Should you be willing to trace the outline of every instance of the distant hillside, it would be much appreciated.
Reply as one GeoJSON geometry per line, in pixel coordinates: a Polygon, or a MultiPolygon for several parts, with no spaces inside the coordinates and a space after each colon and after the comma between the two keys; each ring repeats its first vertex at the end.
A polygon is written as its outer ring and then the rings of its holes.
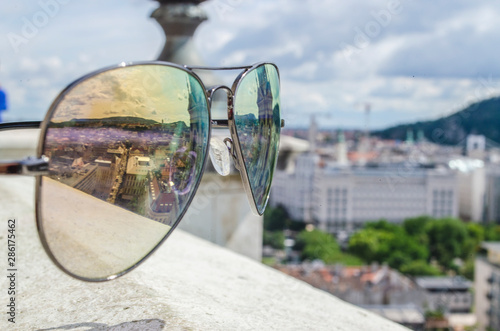
{"type": "Polygon", "coordinates": [[[135,125],[152,125],[159,124],[158,122],[153,120],[130,116],[126,116],[120,117],[116,116],[116,117],[101,118],[93,119],[71,119],[70,121],[60,122],[52,122],[50,127],[61,127],[86,126],[84,127],[100,126],[104,125],[114,127],[112,126],[135,125]]]}
{"type": "Polygon", "coordinates": [[[419,122],[395,126],[379,131],[373,132],[372,135],[387,139],[393,139],[406,140],[407,130],[413,130],[414,138],[416,138],[417,132],[421,130],[423,132],[426,139],[435,143],[450,145],[456,145],[462,143],[468,134],[480,134],[484,135],[489,139],[500,144],[500,96],[475,103],[460,111],[449,116],[432,121],[419,122]]]}

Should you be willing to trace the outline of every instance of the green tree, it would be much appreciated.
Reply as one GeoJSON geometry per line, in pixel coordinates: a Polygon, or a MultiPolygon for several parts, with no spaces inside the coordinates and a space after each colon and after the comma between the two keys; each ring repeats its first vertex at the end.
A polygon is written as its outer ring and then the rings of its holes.
{"type": "Polygon", "coordinates": [[[284,207],[280,206],[274,208],[267,208],[264,213],[264,229],[268,231],[282,231],[287,228],[290,221],[288,213],[284,207]]]}
{"type": "Polygon", "coordinates": [[[382,230],[388,232],[397,232],[399,229],[399,225],[397,225],[393,223],[391,223],[384,219],[381,219],[377,221],[367,222],[364,227],[365,229],[369,229],[382,230]]]}
{"type": "Polygon", "coordinates": [[[408,235],[412,237],[419,243],[423,245],[428,245],[428,239],[426,231],[428,225],[433,219],[428,216],[424,215],[422,216],[406,219],[403,223],[403,227],[405,231],[408,235]]]}
{"type": "Polygon", "coordinates": [[[340,247],[334,238],[329,234],[316,229],[315,230],[309,231],[304,230],[297,235],[295,249],[299,248],[301,251],[301,258],[304,260],[312,260],[319,259],[328,264],[337,262],[340,254],[340,247]]]}
{"type": "Polygon", "coordinates": [[[392,268],[399,268],[413,260],[425,260],[428,256],[428,252],[425,246],[421,245],[413,238],[407,235],[401,226],[395,225],[382,220],[374,223],[368,223],[365,228],[352,235],[349,241],[349,251],[369,263],[374,261],[382,263],[387,262],[392,268]]]}
{"type": "Polygon", "coordinates": [[[391,240],[389,243],[390,256],[398,252],[402,253],[411,260],[424,260],[428,258],[429,254],[428,249],[424,246],[420,244],[411,236],[407,235],[405,231],[401,228],[397,228],[399,229],[393,233],[391,240]]]}
{"type": "Polygon", "coordinates": [[[487,225],[485,227],[485,241],[500,241],[500,225],[499,225],[491,223],[487,225]]]}
{"type": "Polygon", "coordinates": [[[429,222],[433,220],[431,217],[425,215],[412,218],[405,219],[403,223],[403,227],[407,234],[412,235],[412,236],[425,233],[425,230],[426,226],[429,222]]]}
{"type": "Polygon", "coordinates": [[[290,220],[289,224],[288,222],[288,227],[290,230],[299,232],[305,229],[305,228],[307,224],[305,222],[293,220],[290,220]]]}
{"type": "Polygon", "coordinates": [[[380,231],[373,229],[364,229],[357,232],[350,237],[349,242],[349,252],[359,257],[365,261],[369,263],[376,260],[379,250],[380,252],[381,241],[384,238],[380,238],[380,231]]]}
{"type": "Polygon", "coordinates": [[[453,259],[457,258],[467,258],[470,253],[470,247],[467,249],[464,245],[469,238],[466,226],[462,221],[452,218],[446,218],[442,219],[436,219],[428,223],[426,231],[429,241],[429,246],[430,256],[435,258],[440,265],[448,269],[453,267],[453,259]]]}
{"type": "Polygon", "coordinates": [[[399,270],[403,273],[407,275],[414,276],[434,276],[441,275],[440,270],[433,266],[428,264],[425,260],[415,260],[402,265],[399,270]]]}
{"type": "Polygon", "coordinates": [[[263,239],[263,244],[266,245],[270,246],[276,249],[284,249],[284,243],[285,237],[283,232],[281,231],[277,231],[273,232],[264,230],[263,239]]]}
{"type": "Polygon", "coordinates": [[[461,275],[471,280],[475,279],[474,278],[475,256],[470,256],[465,262],[463,266],[460,271],[461,275]]]}
{"type": "Polygon", "coordinates": [[[469,237],[474,240],[474,242],[479,244],[480,243],[485,240],[485,229],[482,225],[477,223],[469,222],[470,223],[466,223],[466,227],[469,237]]]}
{"type": "Polygon", "coordinates": [[[464,257],[464,259],[468,259],[475,256],[478,251],[480,247],[481,242],[485,241],[485,230],[483,226],[477,223],[470,222],[465,224],[468,236],[468,239],[464,243],[464,250],[465,250],[464,254],[470,254],[464,257]]]}
{"type": "Polygon", "coordinates": [[[387,261],[386,259],[387,264],[393,268],[400,270],[402,266],[406,265],[412,262],[410,258],[406,254],[402,253],[404,252],[396,251],[388,257],[387,261]]]}

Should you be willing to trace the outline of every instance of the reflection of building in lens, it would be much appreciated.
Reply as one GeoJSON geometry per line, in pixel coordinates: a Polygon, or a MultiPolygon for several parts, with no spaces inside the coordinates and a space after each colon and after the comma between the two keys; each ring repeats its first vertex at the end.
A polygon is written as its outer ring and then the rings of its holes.
{"type": "Polygon", "coordinates": [[[144,157],[134,156],[135,157],[130,157],[127,164],[127,168],[123,185],[121,192],[122,192],[122,198],[126,200],[132,200],[136,196],[141,194],[144,192],[144,188],[147,184],[148,173],[154,168],[152,160],[148,157],[144,157]]]}
{"type": "Polygon", "coordinates": [[[169,166],[170,169],[169,174],[169,182],[171,187],[177,194],[182,196],[190,192],[193,181],[194,174],[196,169],[195,166],[197,158],[197,154],[193,151],[189,151],[184,147],[178,150],[177,150],[173,157],[169,166]]]}
{"type": "Polygon", "coordinates": [[[81,191],[88,194],[93,194],[97,180],[96,178],[97,166],[90,164],[82,164],[77,160],[81,160],[81,158],[77,158],[73,163],[71,167],[66,166],[63,164],[52,161],[50,170],[51,172],[51,177],[65,183],[65,184],[81,191]]]}
{"type": "Polygon", "coordinates": [[[59,156],[53,157],[53,162],[58,164],[61,165],[69,167],[73,164],[74,160],[75,159],[71,157],[66,155],[61,155],[63,156],[59,156]]]}
{"type": "Polygon", "coordinates": [[[95,162],[97,166],[96,177],[95,196],[101,199],[107,199],[111,191],[112,185],[113,185],[113,181],[117,174],[117,170],[116,163],[110,160],[106,160],[98,159],[95,162]]]}
{"type": "MultiPolygon", "coordinates": [[[[188,106],[188,110],[190,118],[189,144],[187,147],[196,153],[196,154],[201,155],[202,153],[203,144],[200,144],[200,132],[205,132],[206,128],[206,119],[207,117],[206,110],[207,112],[205,96],[203,91],[199,90],[199,86],[193,85],[190,77],[188,87],[189,93],[188,106]]],[[[196,169],[201,169],[201,164],[202,160],[198,160],[196,169]]]]}
{"type": "MultiPolygon", "coordinates": [[[[254,195],[258,199],[266,199],[270,174],[270,168],[269,161],[274,160],[273,150],[268,147],[274,145],[274,126],[273,115],[277,111],[277,107],[273,107],[274,99],[270,81],[264,66],[254,71],[255,77],[250,79],[255,79],[256,90],[255,97],[255,108],[251,109],[253,112],[239,116],[238,123],[239,137],[250,182],[254,195]]],[[[263,204],[263,201],[258,201],[259,206],[263,204]]]]}
{"type": "Polygon", "coordinates": [[[84,171],[82,176],[76,182],[73,187],[79,190],[88,194],[92,194],[95,188],[96,182],[96,174],[97,166],[88,164],[84,167],[84,171]]]}
{"type": "Polygon", "coordinates": [[[115,148],[108,148],[107,150],[107,154],[115,155],[119,157],[120,157],[125,153],[125,149],[121,146],[119,146],[115,148]]]}
{"type": "Polygon", "coordinates": [[[172,220],[175,221],[178,211],[179,202],[175,193],[171,189],[168,182],[158,181],[155,175],[150,173],[149,198],[147,202],[147,217],[159,222],[170,225],[172,220]]]}
{"type": "Polygon", "coordinates": [[[261,125],[270,121],[272,121],[273,111],[273,96],[269,80],[267,77],[267,72],[263,68],[256,69],[257,73],[257,104],[259,112],[259,121],[261,125]]]}

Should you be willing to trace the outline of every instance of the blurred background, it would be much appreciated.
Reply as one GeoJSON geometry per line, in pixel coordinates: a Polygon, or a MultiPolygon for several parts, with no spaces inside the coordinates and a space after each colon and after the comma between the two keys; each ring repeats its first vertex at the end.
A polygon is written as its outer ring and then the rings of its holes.
{"type": "MultiPolygon", "coordinates": [[[[500,282],[500,243],[500,144],[499,86],[500,63],[496,52],[500,33],[500,4],[489,1],[432,1],[386,0],[346,2],[337,1],[233,0],[184,1],[112,0],[106,1],[35,0],[0,4],[0,116],[3,121],[42,120],[53,99],[68,84],[84,74],[116,63],[161,59],[180,63],[213,66],[240,66],[262,61],[276,62],[281,72],[282,117],[286,120],[279,163],[265,219],[252,218],[238,176],[230,176],[222,182],[210,173],[200,191],[206,202],[193,201],[192,215],[186,214],[185,228],[207,239],[264,262],[331,293],[415,329],[454,328],[500,329],[500,282]],[[209,183],[213,188],[203,193],[209,183]]],[[[209,81],[231,84],[233,77],[219,73],[208,76],[209,81]]]]}

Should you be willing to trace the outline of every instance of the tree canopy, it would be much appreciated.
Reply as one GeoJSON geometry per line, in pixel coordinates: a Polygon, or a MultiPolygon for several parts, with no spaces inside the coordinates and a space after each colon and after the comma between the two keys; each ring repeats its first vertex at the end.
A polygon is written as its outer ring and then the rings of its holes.
{"type": "Polygon", "coordinates": [[[361,265],[362,261],[356,257],[342,252],[337,242],[333,236],[325,232],[316,229],[311,231],[304,230],[299,233],[296,238],[296,242],[294,248],[296,250],[301,251],[301,260],[314,260],[319,259],[327,264],[342,263],[348,265],[361,265]]]}
{"type": "Polygon", "coordinates": [[[279,206],[275,208],[267,208],[264,213],[264,229],[268,231],[281,231],[287,228],[288,224],[290,221],[288,213],[282,206],[279,206]]]}
{"type": "Polygon", "coordinates": [[[475,223],[466,223],[454,218],[435,219],[428,216],[422,216],[407,219],[400,225],[390,223],[384,220],[365,223],[365,227],[352,235],[349,242],[349,251],[369,263],[376,261],[380,263],[384,262],[406,274],[413,275],[436,275],[449,270],[454,270],[470,278],[473,273],[473,259],[482,241],[489,240],[500,240],[500,225],[489,225],[485,226],[475,223]],[[454,265],[458,258],[463,262],[459,265],[454,265]]]}
{"type": "Polygon", "coordinates": [[[349,241],[349,251],[369,263],[374,262],[387,262],[391,267],[399,269],[402,266],[416,260],[426,260],[428,256],[428,251],[411,236],[406,233],[403,227],[388,222],[384,220],[367,223],[364,228],[353,235],[349,241]]]}

